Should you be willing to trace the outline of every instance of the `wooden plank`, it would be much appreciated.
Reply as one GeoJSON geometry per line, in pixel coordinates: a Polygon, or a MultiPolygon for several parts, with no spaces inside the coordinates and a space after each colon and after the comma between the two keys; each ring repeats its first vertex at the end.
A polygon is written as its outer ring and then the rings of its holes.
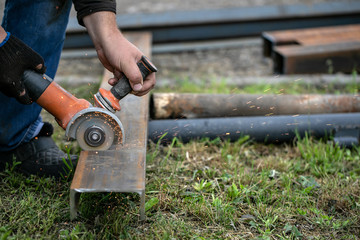
{"type": "Polygon", "coordinates": [[[271,56],[274,62],[274,72],[278,73],[287,74],[320,73],[331,73],[342,72],[349,73],[355,70],[359,71],[360,61],[359,62],[360,42],[360,24],[355,24],[336,27],[328,27],[294,30],[267,32],[263,33],[263,52],[264,56],[271,56]]]}
{"type": "MultiPolygon", "coordinates": [[[[116,115],[122,123],[125,131],[125,138],[124,145],[118,150],[112,150],[95,152],[85,151],[81,152],[73,180],[70,189],[70,208],[71,218],[74,219],[77,214],[77,208],[79,201],[79,194],[86,192],[136,192],[141,195],[140,212],[140,218],[144,220],[145,214],[144,208],[145,200],[145,173],[148,115],[149,99],[148,95],[139,98],[130,94],[120,101],[121,107],[121,111],[117,112],[116,115]]],[[[151,33],[137,33],[125,34],[126,38],[140,49],[146,56],[151,57],[151,33]]],[[[101,87],[109,89],[111,87],[106,81],[112,76],[109,71],[105,70],[102,82],[101,87]]]]}
{"type": "Polygon", "coordinates": [[[277,47],[275,48],[273,57],[274,63],[274,71],[279,73],[288,74],[317,73],[329,73],[342,72],[351,73],[353,70],[360,71],[360,41],[358,42],[347,42],[310,46],[289,46],[277,47]]]}
{"type": "Polygon", "coordinates": [[[360,41],[360,24],[354,24],[350,25],[339,26],[325,27],[315,28],[301,29],[291,30],[277,31],[265,32],[262,34],[263,42],[263,52],[264,56],[270,57],[272,54],[276,46],[289,45],[299,45],[303,46],[316,45],[320,45],[334,43],[347,42],[360,41]]]}

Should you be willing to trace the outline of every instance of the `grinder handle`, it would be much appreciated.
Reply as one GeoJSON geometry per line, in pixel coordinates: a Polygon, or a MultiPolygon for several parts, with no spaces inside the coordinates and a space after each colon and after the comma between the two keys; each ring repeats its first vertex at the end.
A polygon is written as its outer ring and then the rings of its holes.
{"type": "MultiPolygon", "coordinates": [[[[119,81],[116,85],[111,88],[110,91],[116,99],[120,100],[123,98],[132,91],[132,89],[128,78],[124,75],[119,81]]],[[[157,68],[152,64],[150,62],[145,56],[142,56],[141,60],[136,64],[139,68],[143,79],[147,77],[150,73],[155,72],[157,72],[157,68]]]]}
{"type": "Polygon", "coordinates": [[[33,102],[36,102],[37,100],[43,93],[53,81],[53,79],[52,79],[45,74],[41,74],[33,71],[31,70],[25,70],[23,74],[22,80],[23,80],[25,88],[30,98],[33,102]]]}

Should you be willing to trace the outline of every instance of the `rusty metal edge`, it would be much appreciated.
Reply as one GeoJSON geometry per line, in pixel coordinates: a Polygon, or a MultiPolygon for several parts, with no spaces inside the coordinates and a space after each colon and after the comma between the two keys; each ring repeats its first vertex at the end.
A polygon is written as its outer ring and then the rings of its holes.
{"type": "MultiPolygon", "coordinates": [[[[70,187],[70,219],[73,220],[77,217],[77,213],[79,204],[80,194],[87,192],[95,192],[90,190],[86,191],[83,189],[79,189],[74,187],[76,183],[72,183],[70,187]]],[[[143,48],[138,46],[140,50],[144,52],[145,56],[146,54],[148,58],[151,58],[151,40],[152,36],[150,32],[139,32],[131,34],[124,33],[125,37],[128,38],[132,36],[136,38],[141,35],[145,35],[148,40],[146,41],[149,43],[149,47],[143,48]]],[[[141,189],[133,191],[122,191],[125,192],[132,192],[140,194],[140,207],[139,212],[141,221],[145,220],[145,183],[144,185],[144,189],[141,189]]],[[[84,161],[86,157],[86,153],[81,153],[79,159],[80,165],[77,166],[74,176],[73,181],[80,181],[81,179],[76,179],[76,173],[83,167],[84,161]]],[[[107,82],[111,73],[108,70],[104,69],[104,73],[102,78],[100,87],[109,88],[107,82]]],[[[142,98],[142,102],[143,106],[141,107],[145,107],[144,114],[146,114],[144,122],[148,123],[148,116],[149,96],[142,98]]],[[[145,139],[143,141],[144,145],[142,146],[145,152],[144,156],[146,157],[146,148],[148,132],[147,127],[147,123],[146,125],[144,135],[145,139]]],[[[146,163],[146,159],[143,159],[144,163],[144,181],[145,179],[146,163]]],[[[102,192],[107,192],[106,190],[102,192]]]]}

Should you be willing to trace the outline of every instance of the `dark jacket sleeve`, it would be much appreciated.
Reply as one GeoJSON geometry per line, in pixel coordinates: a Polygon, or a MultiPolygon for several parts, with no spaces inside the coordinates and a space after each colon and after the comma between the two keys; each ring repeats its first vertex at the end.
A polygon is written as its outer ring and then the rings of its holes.
{"type": "Polygon", "coordinates": [[[114,0],[73,0],[74,5],[75,9],[77,12],[77,18],[80,25],[84,26],[83,20],[82,19],[86,16],[96,12],[103,11],[108,11],[116,13],[116,1],[114,0]]]}

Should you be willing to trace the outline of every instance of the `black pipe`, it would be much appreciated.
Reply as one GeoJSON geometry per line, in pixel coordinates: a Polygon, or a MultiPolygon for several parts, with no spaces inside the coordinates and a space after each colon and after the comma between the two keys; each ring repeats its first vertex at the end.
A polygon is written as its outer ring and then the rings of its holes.
{"type": "Polygon", "coordinates": [[[295,138],[297,132],[301,138],[307,132],[312,136],[316,138],[322,138],[343,129],[360,129],[360,113],[351,113],[347,114],[325,114],[282,116],[256,117],[213,118],[201,119],[156,120],[149,121],[148,130],[149,139],[156,143],[163,136],[161,142],[164,144],[170,143],[175,136],[185,143],[191,140],[203,138],[216,139],[214,138],[229,139],[234,142],[241,137],[247,135],[252,139],[258,142],[273,143],[289,142],[295,138]]]}

